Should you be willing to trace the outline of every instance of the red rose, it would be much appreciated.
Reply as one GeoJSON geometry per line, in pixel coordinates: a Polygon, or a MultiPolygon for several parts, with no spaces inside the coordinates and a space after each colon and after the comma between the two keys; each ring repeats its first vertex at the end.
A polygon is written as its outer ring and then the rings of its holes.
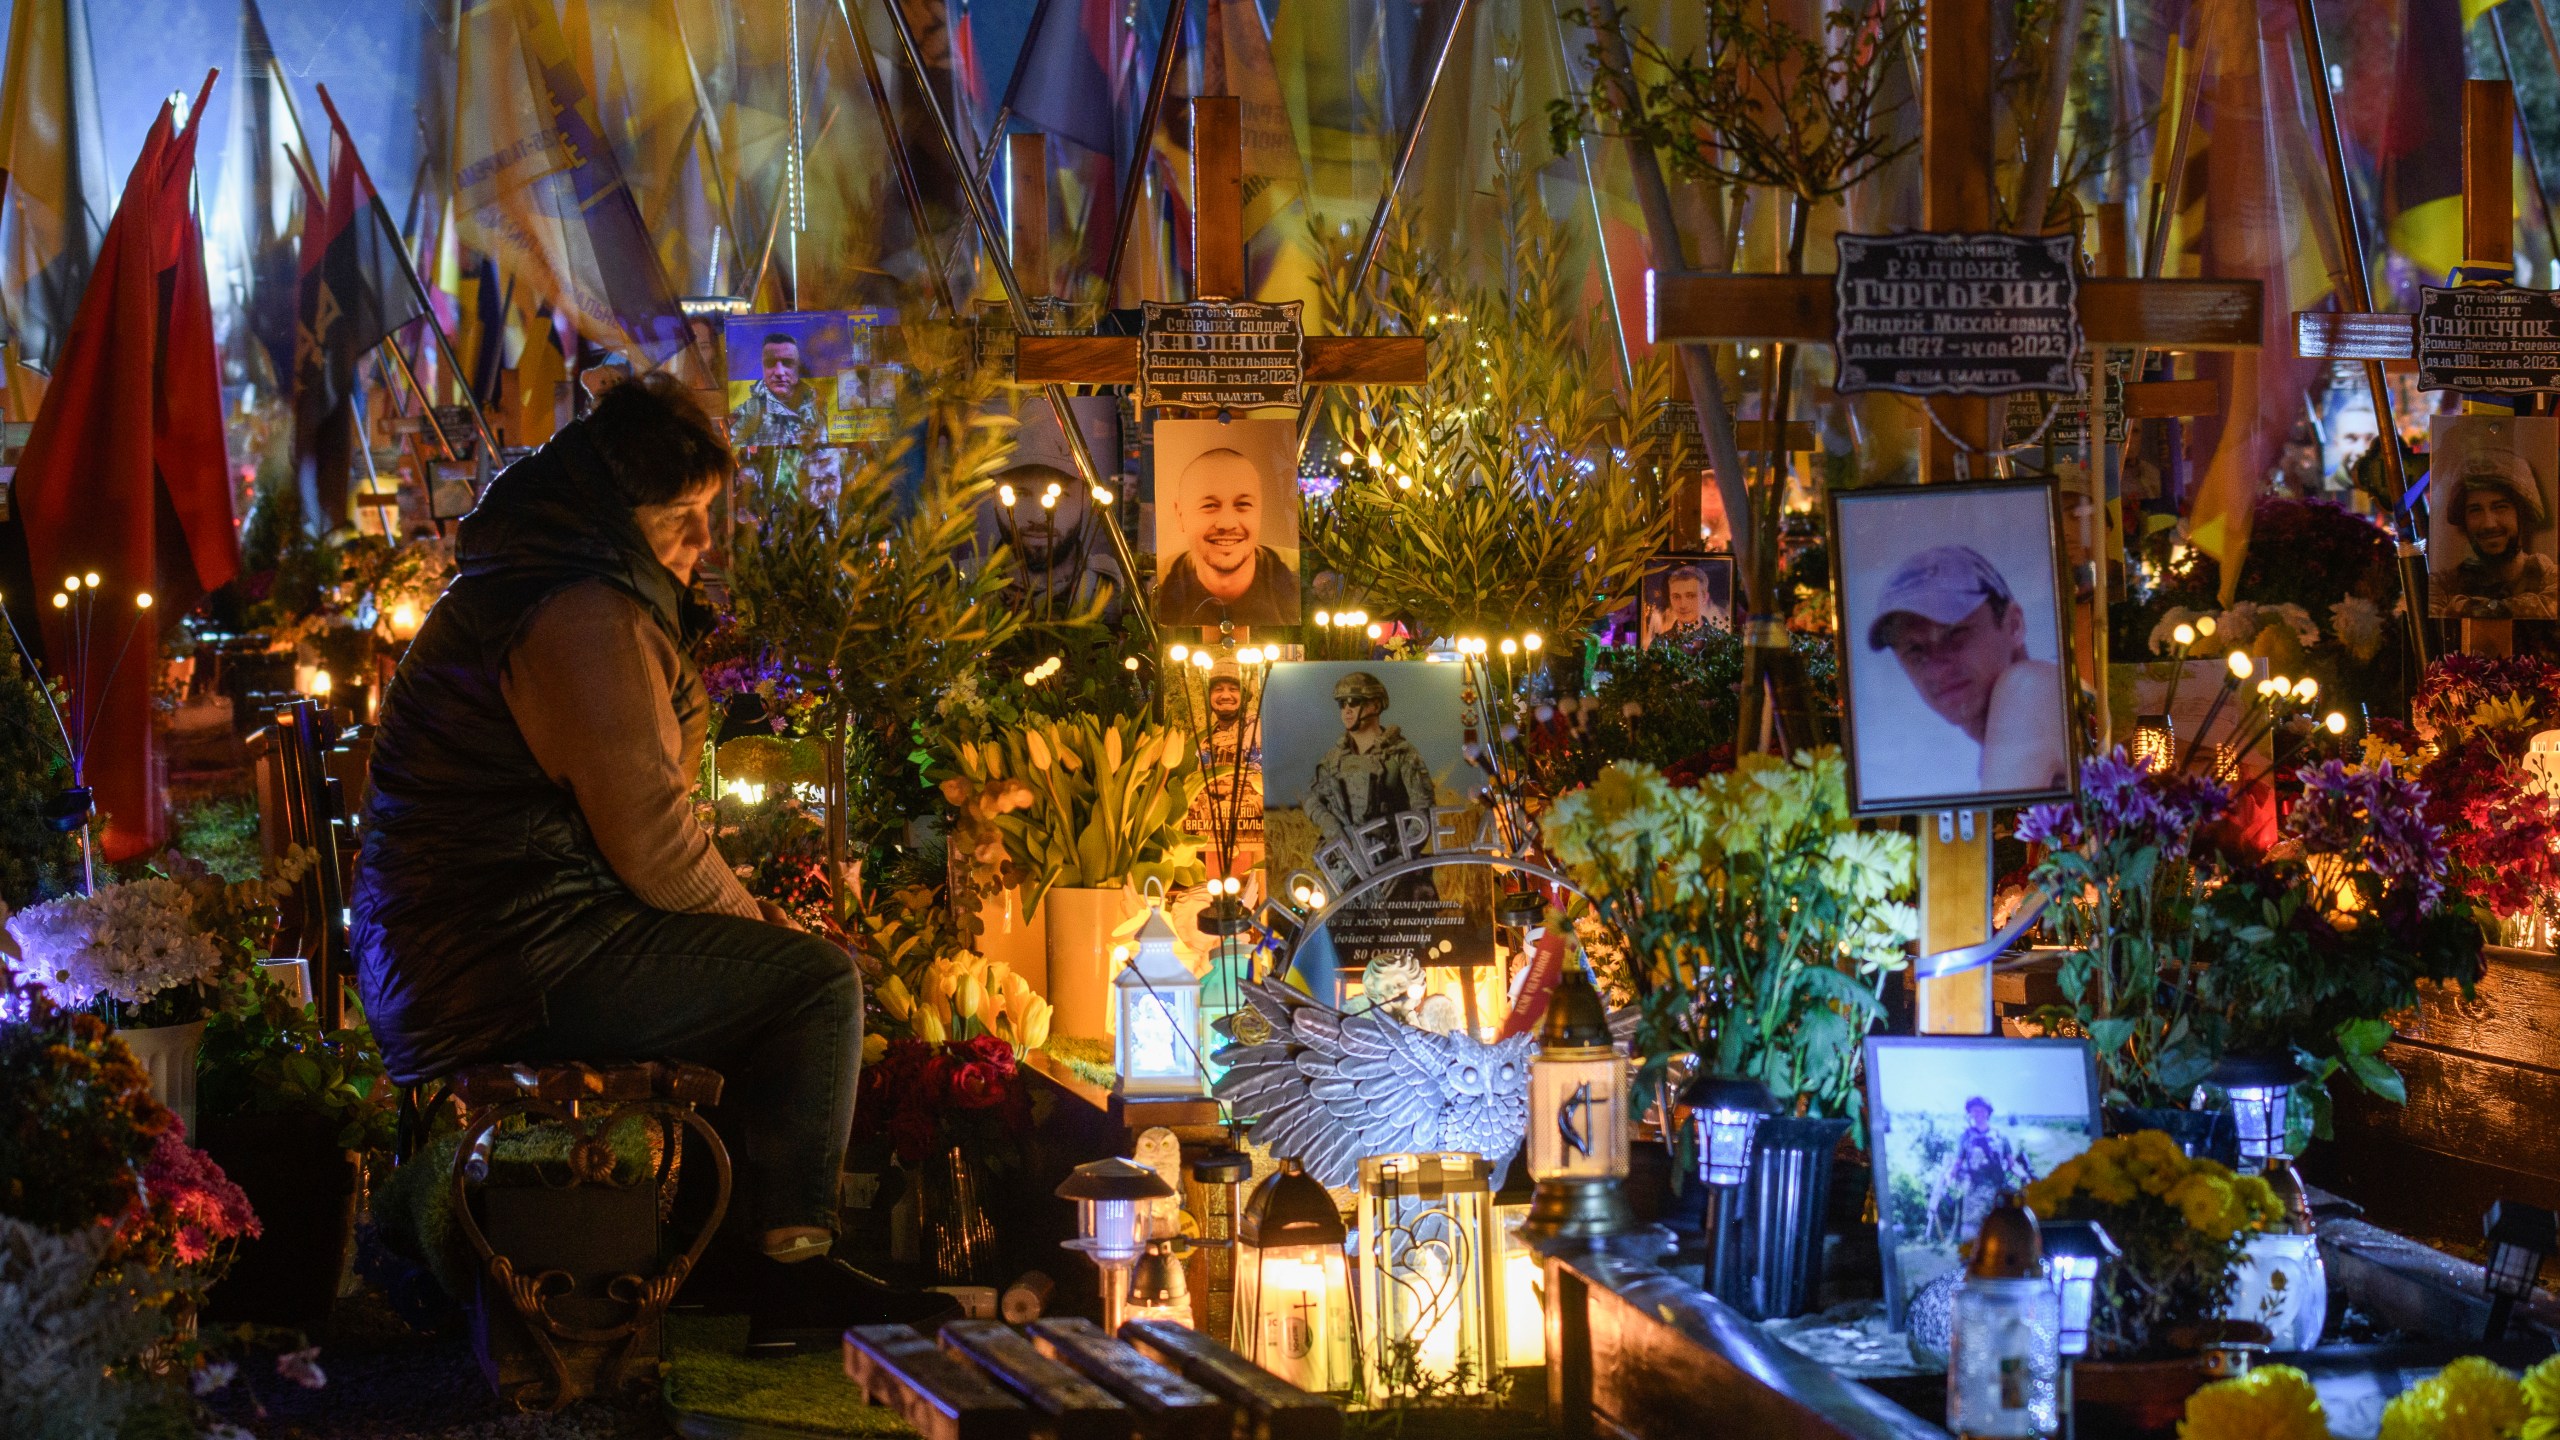
{"type": "Polygon", "coordinates": [[[951,1073],[950,1102],[956,1108],[964,1110],[979,1110],[991,1108],[1002,1102],[1006,1095],[1009,1077],[1001,1073],[991,1064],[973,1061],[958,1064],[951,1073]]]}

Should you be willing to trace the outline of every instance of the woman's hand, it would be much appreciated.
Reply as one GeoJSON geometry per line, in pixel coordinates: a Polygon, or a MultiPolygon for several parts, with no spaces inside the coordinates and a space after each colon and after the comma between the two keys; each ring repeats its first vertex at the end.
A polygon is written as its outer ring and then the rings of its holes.
{"type": "Polygon", "coordinates": [[[770,900],[759,899],[757,903],[761,912],[762,917],[766,922],[795,931],[805,931],[805,927],[793,916],[770,900]]]}

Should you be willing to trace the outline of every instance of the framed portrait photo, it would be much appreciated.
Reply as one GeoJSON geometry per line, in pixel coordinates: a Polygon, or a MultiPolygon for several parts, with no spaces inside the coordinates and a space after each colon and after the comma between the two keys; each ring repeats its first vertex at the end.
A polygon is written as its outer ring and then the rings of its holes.
{"type": "Polygon", "coordinates": [[[1660,637],[1705,625],[1733,629],[1734,562],[1730,555],[1673,553],[1660,556],[1650,562],[1638,588],[1638,630],[1641,644],[1648,649],[1660,637]]]}
{"type": "Polygon", "coordinates": [[[1960,1251],[2003,1195],[2026,1186],[2087,1149],[2101,1133],[2101,1095],[2093,1053],[2085,1040],[1873,1035],[1864,1042],[1868,1111],[1883,1270],[1891,1325],[1899,1330],[1911,1295],[1960,1264],[1960,1251]]]}
{"type": "Polygon", "coordinates": [[[2428,607],[2431,619],[2560,619],[2560,536],[2554,530],[2556,487],[2560,487],[2560,418],[2441,414],[2432,420],[2428,488],[2430,506],[2428,607]]]}
{"type": "Polygon", "coordinates": [[[1299,494],[1295,477],[1296,422],[1286,419],[1159,419],[1153,425],[1155,552],[1157,563],[1156,618],[1164,624],[1186,626],[1289,626],[1300,621],[1299,494]]]}
{"type": "Polygon", "coordinates": [[[2057,492],[2050,477],[2027,480],[1883,487],[1831,494],[1830,515],[1843,709],[1853,813],[1870,815],[2018,806],[2069,798],[2076,786],[2068,605],[2057,492]]]}

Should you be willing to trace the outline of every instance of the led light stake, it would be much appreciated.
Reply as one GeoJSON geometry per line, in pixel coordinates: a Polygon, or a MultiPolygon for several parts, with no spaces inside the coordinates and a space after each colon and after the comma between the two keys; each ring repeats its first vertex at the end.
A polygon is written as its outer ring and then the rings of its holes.
{"type": "Polygon", "coordinates": [[[2492,1301],[2484,1338],[2489,1341],[2503,1340],[2513,1306],[2531,1295],[2545,1261],[2560,1245],[2560,1215],[2548,1209],[2502,1200],[2493,1204],[2482,1220],[2489,1250],[2484,1279],[2492,1301]]]}
{"type": "Polygon", "coordinates": [[[1758,1125],[1782,1108],[1763,1082],[1731,1075],[1701,1074],[1680,1092],[1677,1102],[1689,1108],[1694,1133],[1698,1174],[1707,1187],[1704,1227],[1709,1249],[1705,1288],[1722,1298],[1738,1301],[1746,1296],[1747,1282],[1741,1261],[1740,1187],[1748,1180],[1758,1125]]]}

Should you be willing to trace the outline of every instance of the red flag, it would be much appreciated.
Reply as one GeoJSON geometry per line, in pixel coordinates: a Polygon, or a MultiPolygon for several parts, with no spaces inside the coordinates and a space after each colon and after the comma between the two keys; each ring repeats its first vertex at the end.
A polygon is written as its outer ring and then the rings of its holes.
{"type": "Polygon", "coordinates": [[[64,611],[47,609],[46,646],[54,671],[80,698],[83,772],[109,822],[103,846],[109,858],[129,858],[166,842],[165,798],[157,785],[149,700],[160,630],[239,569],[225,465],[217,360],[200,227],[189,203],[198,126],[205,102],[201,93],[182,132],[165,104],[132,171],[17,470],[16,483],[32,566],[41,586],[94,571],[101,578],[94,637],[82,653],[64,611]],[[137,612],[136,596],[148,590],[152,608],[137,612]],[[146,396],[149,424],[137,423],[146,396]]]}

